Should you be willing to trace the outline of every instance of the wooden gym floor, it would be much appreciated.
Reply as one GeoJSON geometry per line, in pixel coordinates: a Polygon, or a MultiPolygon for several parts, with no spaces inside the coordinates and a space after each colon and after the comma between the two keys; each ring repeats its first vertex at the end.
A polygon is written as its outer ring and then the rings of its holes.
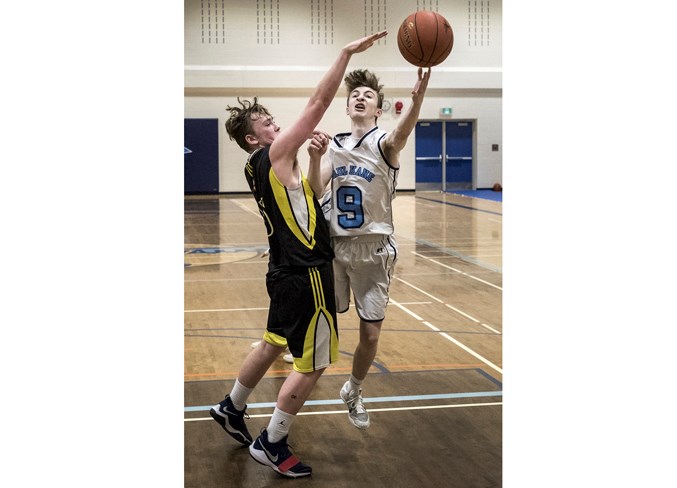
{"type": "MultiPolygon", "coordinates": [[[[282,486],[288,483],[326,488],[359,487],[409,487],[490,488],[502,486],[502,203],[439,192],[402,192],[394,199],[395,229],[400,251],[376,359],[364,384],[365,403],[371,418],[371,428],[361,431],[351,425],[338,393],[350,372],[352,355],[358,339],[358,320],[353,308],[338,317],[341,360],[324,373],[294,424],[288,441],[296,455],[314,469],[311,478],[288,480],[250,458],[247,450],[229,437],[207,412],[229,392],[252,342],[260,339],[266,323],[268,300],[265,285],[267,239],[252,196],[185,196],[185,388],[184,403],[185,488],[282,486]]],[[[254,437],[269,421],[280,385],[292,367],[280,357],[249,398],[249,429],[254,437]]]]}

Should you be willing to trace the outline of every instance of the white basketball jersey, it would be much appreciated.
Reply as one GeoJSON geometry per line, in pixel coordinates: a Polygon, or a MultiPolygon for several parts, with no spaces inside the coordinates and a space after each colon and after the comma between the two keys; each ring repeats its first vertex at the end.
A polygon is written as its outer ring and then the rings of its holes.
{"type": "Polygon", "coordinates": [[[381,234],[390,235],[394,232],[391,203],[395,195],[398,170],[390,166],[380,148],[379,143],[388,133],[375,127],[355,142],[348,133],[337,134],[331,142],[328,155],[332,164],[332,208],[330,224],[330,236],[356,236],[368,234],[381,234]]]}

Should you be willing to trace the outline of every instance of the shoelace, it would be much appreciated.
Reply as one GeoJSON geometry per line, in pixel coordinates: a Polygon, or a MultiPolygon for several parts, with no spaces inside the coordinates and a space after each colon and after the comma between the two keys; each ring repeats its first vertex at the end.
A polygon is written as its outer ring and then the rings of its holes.
{"type": "Polygon", "coordinates": [[[355,397],[349,400],[349,406],[350,408],[355,410],[358,414],[362,413],[366,413],[366,408],[364,407],[361,395],[361,389],[360,389],[355,397]]]}
{"type": "MultiPolygon", "coordinates": [[[[239,413],[234,407],[233,410],[231,410],[226,407],[223,410],[227,412],[228,413],[233,413],[236,415],[240,414],[239,413]]],[[[245,406],[244,412],[243,410],[242,413],[243,418],[248,420],[251,418],[250,417],[246,410],[247,410],[245,406]]]]}
{"type": "Polygon", "coordinates": [[[288,444],[284,444],[282,448],[281,447],[281,452],[283,456],[285,459],[290,456],[293,455],[293,451],[291,450],[291,446],[288,444]]]}
{"type": "Polygon", "coordinates": [[[355,409],[358,414],[361,414],[366,413],[366,408],[365,408],[361,398],[355,409]]]}

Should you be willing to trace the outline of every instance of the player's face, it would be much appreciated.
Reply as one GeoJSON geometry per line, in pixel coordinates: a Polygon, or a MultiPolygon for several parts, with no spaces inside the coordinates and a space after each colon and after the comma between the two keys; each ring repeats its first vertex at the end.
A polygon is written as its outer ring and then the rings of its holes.
{"type": "Polygon", "coordinates": [[[378,95],[375,91],[368,87],[359,87],[352,91],[348,99],[347,114],[352,118],[371,118],[378,117],[382,114],[382,110],[378,106],[378,95]]]}
{"type": "Polygon", "coordinates": [[[252,129],[256,140],[253,144],[263,147],[270,145],[275,139],[279,133],[280,127],[275,122],[272,116],[261,115],[255,119],[252,117],[252,129]]]}

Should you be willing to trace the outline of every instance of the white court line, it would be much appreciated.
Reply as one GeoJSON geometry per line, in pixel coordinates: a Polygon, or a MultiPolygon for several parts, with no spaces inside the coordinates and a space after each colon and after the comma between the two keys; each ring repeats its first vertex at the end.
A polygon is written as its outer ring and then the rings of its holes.
{"type": "Polygon", "coordinates": [[[395,301],[394,299],[390,298],[390,301],[396,306],[413,317],[414,318],[419,321],[423,321],[423,319],[419,316],[409,310],[401,304],[395,301]]]}
{"type": "MultiPolygon", "coordinates": [[[[219,309],[204,309],[184,310],[184,313],[201,313],[224,312],[249,311],[253,311],[268,310],[268,307],[251,307],[247,308],[241,308],[219,309]]],[[[402,305],[422,305],[429,304],[432,302],[422,301],[418,302],[402,302],[401,306],[402,305]]],[[[354,308],[354,303],[349,306],[354,308]]],[[[417,317],[417,320],[423,320],[421,319],[417,317]]]]}
{"type": "Polygon", "coordinates": [[[480,323],[480,325],[499,335],[501,335],[501,332],[491,327],[486,324],[482,323],[480,323]]]}
{"type": "Polygon", "coordinates": [[[412,284],[407,282],[396,276],[394,278],[411,287],[423,294],[441,303],[445,303],[440,299],[415,286],[412,284]]]}
{"type": "Polygon", "coordinates": [[[494,284],[481,279],[477,277],[464,272],[445,264],[435,260],[427,257],[417,252],[412,251],[412,254],[451,270],[492,287],[502,291],[502,288],[494,284]]]}
{"type": "Polygon", "coordinates": [[[464,316],[473,321],[477,323],[480,323],[480,321],[469,315],[454,307],[449,304],[445,303],[445,306],[464,316]]]}
{"type": "MultiPolygon", "coordinates": [[[[497,330],[475,318],[448,304],[444,303],[444,301],[430,294],[408,282],[397,277],[394,278],[410,287],[443,304],[449,308],[473,321],[479,324],[495,333],[500,335],[502,333],[497,330]]],[[[419,320],[418,316],[415,317],[419,320]]]]}
{"type": "Polygon", "coordinates": [[[238,206],[242,209],[257,216],[261,219],[263,219],[262,218],[261,214],[252,210],[242,203],[236,200],[233,200],[233,203],[238,206]]]}
{"type": "MultiPolygon", "coordinates": [[[[489,402],[487,403],[453,404],[443,405],[416,406],[404,407],[374,408],[370,408],[368,412],[404,411],[411,410],[437,409],[448,408],[480,407],[481,406],[495,406],[502,405],[504,402],[489,402]]],[[[342,414],[346,414],[346,410],[333,410],[329,411],[309,411],[297,413],[297,416],[306,415],[321,415],[342,414]]],[[[184,422],[206,421],[208,420],[213,421],[212,417],[190,418],[184,419],[184,422]]],[[[272,413],[268,414],[261,414],[249,415],[250,418],[265,418],[272,417],[272,413]]]]}
{"type": "MultiPolygon", "coordinates": [[[[497,371],[502,374],[503,374],[501,369],[488,360],[449,335],[449,334],[443,332],[439,332],[440,335],[454,343],[473,356],[497,371]]],[[[428,327],[434,330],[440,331],[435,326],[425,321],[421,318],[401,305],[391,298],[390,299],[391,302],[423,323],[428,327]]]]}
{"type": "Polygon", "coordinates": [[[441,331],[440,330],[440,329],[426,321],[423,321],[423,324],[427,326],[433,330],[437,332],[441,331]]]}
{"type": "MultiPolygon", "coordinates": [[[[207,283],[216,282],[225,282],[248,281],[264,281],[266,277],[252,277],[250,278],[221,278],[199,279],[185,279],[183,283],[198,283],[203,282],[207,283]]],[[[242,262],[231,262],[227,264],[238,264],[242,262]]],[[[269,264],[265,260],[263,264],[269,264]]],[[[250,262],[246,264],[254,264],[250,262]]],[[[260,263],[255,263],[256,264],[260,263]]]]}
{"type": "Polygon", "coordinates": [[[491,367],[497,371],[502,374],[502,369],[498,367],[475,352],[446,333],[442,332],[439,334],[451,341],[463,349],[470,354],[491,367]]]}
{"type": "Polygon", "coordinates": [[[201,313],[222,312],[245,311],[249,311],[268,310],[268,307],[263,307],[261,308],[244,308],[222,309],[214,309],[192,310],[184,310],[184,313],[201,313]]]}

